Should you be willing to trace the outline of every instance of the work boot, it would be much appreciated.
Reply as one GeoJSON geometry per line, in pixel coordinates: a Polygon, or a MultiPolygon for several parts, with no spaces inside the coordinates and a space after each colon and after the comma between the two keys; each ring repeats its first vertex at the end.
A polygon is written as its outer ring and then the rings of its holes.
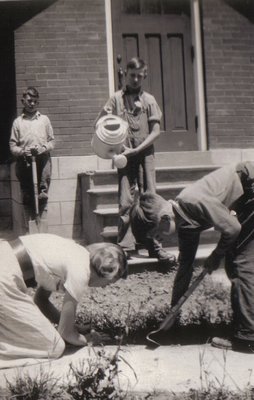
{"type": "Polygon", "coordinates": [[[156,249],[148,250],[149,256],[149,257],[153,258],[157,258],[159,262],[165,262],[169,263],[173,266],[174,265],[176,265],[176,259],[174,255],[168,252],[162,248],[158,248],[160,249],[156,249]]]}
{"type": "Polygon", "coordinates": [[[211,342],[211,345],[214,347],[226,350],[233,350],[231,349],[233,348],[232,341],[228,339],[216,337],[214,337],[211,342]]]}
{"type": "Polygon", "coordinates": [[[157,258],[160,263],[166,263],[172,266],[176,266],[176,259],[174,255],[167,252],[162,246],[161,242],[154,238],[153,239],[149,238],[147,238],[145,243],[144,244],[148,251],[149,257],[153,258],[157,258]]]}

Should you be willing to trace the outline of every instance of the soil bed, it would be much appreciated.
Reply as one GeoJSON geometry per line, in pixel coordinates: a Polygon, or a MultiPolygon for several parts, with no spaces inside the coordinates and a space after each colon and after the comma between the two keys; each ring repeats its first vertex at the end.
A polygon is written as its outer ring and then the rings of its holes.
{"type": "MultiPolygon", "coordinates": [[[[163,273],[154,271],[129,275],[126,280],[121,280],[104,288],[90,288],[78,308],[77,322],[83,324],[89,324],[92,329],[106,333],[111,337],[114,343],[121,336],[126,344],[147,344],[146,339],[147,333],[156,329],[163,320],[170,310],[170,302],[175,272],[163,273]]],[[[184,344],[205,343],[212,336],[220,334],[227,335],[231,327],[232,310],[230,304],[230,289],[219,282],[213,280],[211,276],[206,276],[204,280],[186,302],[183,306],[175,324],[168,334],[161,338],[161,344],[184,344]]],[[[53,295],[53,302],[59,307],[62,300],[62,295],[53,295]]],[[[198,267],[194,273],[194,277],[202,271],[198,267]]]]}

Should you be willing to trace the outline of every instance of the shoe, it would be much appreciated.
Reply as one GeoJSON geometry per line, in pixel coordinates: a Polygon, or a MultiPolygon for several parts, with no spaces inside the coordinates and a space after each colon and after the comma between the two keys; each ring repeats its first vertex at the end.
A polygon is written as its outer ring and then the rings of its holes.
{"type": "Polygon", "coordinates": [[[43,192],[42,192],[38,195],[38,199],[41,200],[47,200],[48,198],[48,197],[47,193],[43,192]]]}
{"type": "Polygon", "coordinates": [[[249,353],[254,354],[254,343],[253,341],[249,341],[245,340],[235,339],[233,342],[233,350],[239,352],[245,353],[249,353]]]}
{"type": "Polygon", "coordinates": [[[211,345],[214,347],[226,350],[232,350],[233,348],[232,342],[231,340],[217,337],[214,337],[211,342],[211,345]]]}
{"type": "Polygon", "coordinates": [[[237,339],[232,340],[216,337],[212,339],[211,346],[226,350],[232,350],[238,352],[246,353],[250,353],[254,354],[254,342],[250,341],[243,340],[237,339]]]}
{"type": "Polygon", "coordinates": [[[149,256],[149,257],[153,258],[157,258],[159,262],[167,262],[173,265],[176,265],[176,259],[174,255],[167,252],[162,248],[161,248],[157,250],[148,250],[149,256]]]}

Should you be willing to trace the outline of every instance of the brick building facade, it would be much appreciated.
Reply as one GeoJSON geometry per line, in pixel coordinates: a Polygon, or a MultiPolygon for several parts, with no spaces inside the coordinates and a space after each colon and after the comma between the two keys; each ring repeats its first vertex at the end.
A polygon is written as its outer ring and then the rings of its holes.
{"type": "MultiPolygon", "coordinates": [[[[206,94],[206,100],[209,146],[210,149],[221,148],[247,148],[254,147],[254,87],[253,83],[254,79],[254,24],[238,11],[226,2],[219,0],[205,0],[202,2],[203,12],[203,36],[206,94]]],[[[252,7],[252,19],[254,9],[252,7]]],[[[251,9],[249,15],[251,18],[251,9]]]]}
{"type": "MultiPolygon", "coordinates": [[[[48,115],[52,123],[56,139],[56,149],[52,152],[53,162],[53,178],[50,190],[49,217],[50,231],[69,237],[81,237],[80,190],[77,177],[78,173],[88,170],[111,168],[111,160],[101,160],[94,155],[90,145],[95,117],[109,95],[113,64],[108,46],[107,26],[110,22],[105,9],[110,6],[110,0],[52,0],[39,10],[9,31],[13,36],[13,64],[9,56],[15,78],[15,84],[9,97],[10,109],[9,120],[14,118],[13,110],[20,114],[21,108],[20,99],[24,88],[28,85],[35,85],[40,93],[40,111],[48,115]]],[[[208,147],[203,151],[193,152],[192,159],[197,161],[221,162],[222,149],[228,149],[227,155],[222,157],[224,162],[249,156],[254,143],[253,127],[254,117],[254,46],[254,24],[241,11],[227,0],[203,0],[199,2],[200,8],[201,36],[203,48],[203,57],[206,121],[208,147]]],[[[12,220],[16,232],[22,232],[20,192],[12,164],[11,171],[11,189],[8,185],[9,179],[8,168],[3,164],[1,184],[4,190],[0,200],[0,215],[6,218],[6,209],[10,210],[8,221],[12,220]]],[[[184,155],[170,155],[170,163],[179,163],[179,157],[185,162],[184,155]]],[[[6,123],[1,140],[5,145],[9,134],[6,123]]],[[[167,163],[169,158],[161,154],[157,159],[158,165],[167,163]]],[[[1,78],[0,85],[5,85],[1,78]]],[[[13,75],[7,74],[10,80],[13,75]]]]}

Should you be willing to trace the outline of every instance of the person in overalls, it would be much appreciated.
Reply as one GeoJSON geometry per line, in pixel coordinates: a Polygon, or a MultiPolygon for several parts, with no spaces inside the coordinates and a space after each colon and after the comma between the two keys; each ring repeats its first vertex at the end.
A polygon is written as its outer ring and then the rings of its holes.
{"type": "Polygon", "coordinates": [[[204,262],[204,266],[210,272],[218,268],[225,256],[225,265],[227,274],[232,283],[231,296],[231,302],[233,313],[233,330],[231,338],[212,338],[212,345],[224,349],[232,349],[236,351],[254,352],[254,163],[246,161],[235,165],[227,165],[212,172],[188,186],[179,193],[175,200],[166,200],[156,194],[147,192],[140,196],[139,201],[133,207],[131,211],[131,224],[134,235],[139,237],[144,236],[154,237],[168,235],[177,231],[178,235],[179,257],[178,256],[179,265],[174,282],[171,303],[173,308],[188,289],[193,273],[193,265],[202,231],[212,227],[221,234],[220,238],[215,248],[204,262]]]}
{"type": "MultiPolygon", "coordinates": [[[[119,214],[118,235],[117,242],[127,253],[135,249],[135,240],[132,234],[130,226],[130,218],[129,213],[134,201],[135,189],[137,184],[140,193],[148,191],[155,193],[156,189],[155,164],[154,151],[154,141],[160,136],[160,122],[162,115],[161,111],[154,97],[142,89],[143,82],[147,75],[147,65],[141,58],[134,57],[127,63],[126,72],[126,84],[125,88],[116,92],[109,98],[97,119],[107,114],[113,114],[119,116],[128,122],[128,137],[122,154],[126,156],[128,161],[126,167],[118,169],[118,184],[119,214]]],[[[164,250],[160,242],[155,239],[147,239],[145,245],[149,253],[149,257],[156,257],[160,261],[175,265],[175,257],[164,250]]]]}

